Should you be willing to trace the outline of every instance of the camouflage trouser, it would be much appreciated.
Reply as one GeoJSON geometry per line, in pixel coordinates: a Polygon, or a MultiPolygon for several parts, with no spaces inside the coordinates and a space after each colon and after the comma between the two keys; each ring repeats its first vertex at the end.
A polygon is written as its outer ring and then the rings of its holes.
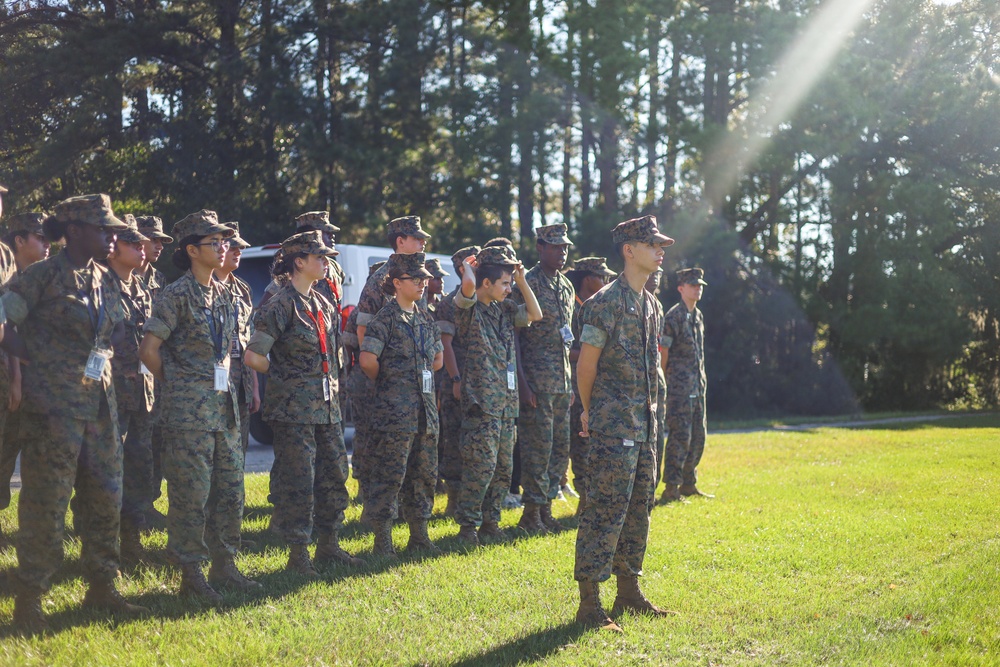
{"type": "Polygon", "coordinates": [[[97,420],[87,421],[63,416],[28,413],[21,414],[21,467],[22,485],[18,510],[19,530],[17,545],[18,562],[17,585],[23,592],[40,593],[49,589],[50,578],[58,568],[63,556],[63,540],[66,514],[72,492],[75,487],[77,512],[73,518],[82,542],[81,563],[89,581],[111,580],[116,576],[119,566],[119,524],[122,494],[122,445],[116,421],[111,414],[107,402],[102,399],[97,420]]]}
{"type": "Polygon", "coordinates": [[[437,449],[438,433],[427,433],[423,418],[420,419],[420,433],[389,433],[373,430],[368,453],[371,463],[371,467],[362,519],[365,523],[382,522],[397,518],[397,497],[401,506],[403,518],[408,521],[429,519],[432,513],[438,468],[437,449]]]}
{"type": "Polygon", "coordinates": [[[695,398],[669,398],[666,417],[668,433],[665,455],[664,476],[668,484],[695,485],[697,480],[696,469],[703,455],[706,438],[706,421],[705,398],[703,395],[695,398]]]}
{"type": "Polygon", "coordinates": [[[655,439],[656,461],[656,473],[654,485],[654,489],[658,487],[661,479],[664,466],[664,452],[666,439],[666,435],[668,431],[666,420],[667,411],[666,404],[666,383],[661,372],[658,378],[657,406],[656,415],[658,432],[655,439]]]}
{"type": "Polygon", "coordinates": [[[352,403],[352,414],[354,418],[354,437],[352,443],[352,454],[351,465],[354,478],[360,482],[366,481],[370,470],[370,466],[366,457],[368,447],[371,440],[367,406],[371,404],[372,397],[374,390],[374,383],[361,372],[360,366],[351,371],[362,376],[353,378],[350,384],[350,399],[352,403]]]}
{"type": "Polygon", "coordinates": [[[440,409],[440,431],[438,443],[438,460],[439,476],[443,479],[450,482],[460,482],[462,475],[462,462],[460,446],[461,438],[462,411],[460,402],[453,397],[452,390],[452,384],[449,379],[442,388],[442,393],[440,409]]]}
{"type": "Polygon", "coordinates": [[[581,418],[583,409],[581,400],[577,396],[570,409],[570,454],[574,476],[574,488],[581,494],[585,493],[587,480],[587,456],[590,444],[590,438],[584,438],[579,435],[582,427],[581,418]]]}
{"type": "Polygon", "coordinates": [[[621,438],[610,438],[590,431],[589,475],[587,485],[587,502],[579,519],[574,577],[578,581],[596,583],[607,580],[612,575],[641,576],[649,528],[649,514],[652,507],[655,453],[651,442],[635,442],[633,447],[625,447],[621,438]]]}
{"type": "Polygon", "coordinates": [[[119,416],[119,429],[124,441],[123,454],[123,488],[121,518],[123,526],[139,529],[145,526],[146,512],[152,508],[153,472],[153,459],[151,442],[152,418],[149,413],[138,411],[123,411],[119,416]]]}
{"type": "Polygon", "coordinates": [[[558,394],[541,392],[535,394],[537,407],[522,404],[518,421],[518,433],[520,445],[521,482],[524,503],[547,504],[559,494],[561,480],[567,469],[570,451],[570,416],[569,411],[572,394],[558,394]]]}
{"type": "Polygon", "coordinates": [[[345,443],[341,424],[298,424],[282,422],[270,422],[274,435],[274,453],[281,458],[280,476],[276,483],[272,480],[272,491],[276,508],[280,511],[280,534],[290,544],[309,544],[314,531],[320,537],[336,534],[341,527],[349,500],[346,484],[349,472],[345,443]]]}
{"type": "Polygon", "coordinates": [[[248,449],[249,439],[250,420],[249,403],[244,389],[240,386],[239,393],[238,404],[240,424],[240,442],[244,457],[248,449]]]}
{"type": "Polygon", "coordinates": [[[188,430],[163,426],[162,431],[165,447],[163,454],[163,470],[166,478],[169,507],[167,518],[168,553],[177,564],[195,563],[226,555],[235,555],[240,544],[240,531],[244,501],[244,457],[239,441],[239,429],[235,424],[227,430],[216,432],[188,430]]]}
{"type": "Polygon", "coordinates": [[[455,518],[461,526],[478,526],[485,522],[499,522],[501,515],[501,502],[508,492],[512,470],[512,458],[516,427],[514,419],[505,419],[484,414],[479,406],[474,405],[464,416],[461,435],[462,477],[455,518]]]}
{"type": "Polygon", "coordinates": [[[20,452],[20,443],[18,435],[18,428],[20,412],[8,413],[4,406],[0,411],[0,509],[5,509],[9,506],[11,498],[10,484],[16,465],[17,456],[20,452]]]}

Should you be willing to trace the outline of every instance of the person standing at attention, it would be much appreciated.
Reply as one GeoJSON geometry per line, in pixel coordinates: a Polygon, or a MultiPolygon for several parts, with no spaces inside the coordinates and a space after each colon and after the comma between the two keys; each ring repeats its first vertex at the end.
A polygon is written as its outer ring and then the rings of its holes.
{"type": "Polygon", "coordinates": [[[696,469],[703,455],[706,438],[706,378],[704,352],[704,320],[702,312],[697,306],[707,285],[702,268],[689,268],[677,272],[681,301],[670,308],[665,317],[661,336],[662,366],[667,381],[667,416],[668,436],[664,458],[664,475],[666,486],[660,501],[664,504],[680,500],[682,496],[696,496],[713,497],[698,490],[696,469]]]}
{"type": "Polygon", "coordinates": [[[653,502],[655,467],[656,410],[659,318],[652,296],[644,288],[649,276],[661,266],[664,250],[674,240],[658,232],[655,216],[647,216],[619,223],[612,231],[613,244],[625,263],[623,274],[584,303],[581,314],[581,348],[577,366],[578,386],[583,409],[581,416],[581,436],[589,438],[587,500],[580,518],[576,546],[574,576],[579,585],[581,602],[575,620],[585,625],[618,632],[622,629],[608,617],[600,601],[599,585],[613,574],[617,575],[617,595],[611,613],[615,615],[628,611],[658,616],[670,614],[650,604],[639,588],[649,529],[649,513],[653,502]]]}

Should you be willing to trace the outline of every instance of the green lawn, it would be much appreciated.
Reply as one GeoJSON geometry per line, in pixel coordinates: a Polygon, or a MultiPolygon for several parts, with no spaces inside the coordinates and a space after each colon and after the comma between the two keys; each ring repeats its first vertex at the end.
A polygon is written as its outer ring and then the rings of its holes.
{"type": "MultiPolygon", "coordinates": [[[[1000,417],[972,416],[929,423],[850,430],[824,429],[808,432],[768,432],[711,436],[699,486],[718,497],[654,509],[644,587],[651,600],[680,613],[667,621],[624,617],[624,637],[583,630],[572,622],[578,598],[572,577],[574,532],[462,553],[455,542],[456,526],[446,519],[433,522],[432,536],[447,554],[431,560],[403,558],[398,564],[370,558],[363,572],[332,570],[322,583],[306,583],[282,572],[286,552],[266,532],[266,477],[249,478],[247,531],[259,550],[240,556],[240,565],[263,582],[266,593],[250,598],[228,595],[224,609],[203,608],[174,596],[180,576],[170,569],[151,568],[125,575],[123,591],[154,610],[153,618],[114,625],[77,609],[84,591],[76,565],[79,543],[70,541],[67,567],[45,604],[56,632],[51,636],[24,641],[9,629],[13,600],[0,597],[0,665],[256,665],[423,664],[696,665],[927,664],[996,665],[1000,658],[1000,417]]],[[[346,548],[364,554],[371,549],[371,537],[358,529],[359,508],[349,510],[346,548]]],[[[0,567],[10,570],[16,560],[11,552],[0,555],[0,567]]],[[[146,544],[162,550],[166,537],[153,533],[146,544]]],[[[570,523],[571,506],[560,502],[555,511],[570,523]]],[[[5,530],[13,528],[10,509],[1,515],[5,530]]],[[[613,583],[603,586],[606,605],[613,599],[613,583]]],[[[503,517],[512,534],[518,511],[503,517]]],[[[395,534],[399,549],[405,544],[405,528],[395,534]]]]}

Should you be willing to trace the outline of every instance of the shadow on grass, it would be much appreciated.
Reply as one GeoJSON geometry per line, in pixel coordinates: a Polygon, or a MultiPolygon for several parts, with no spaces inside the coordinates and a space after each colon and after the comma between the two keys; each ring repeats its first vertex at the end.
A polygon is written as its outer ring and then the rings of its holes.
{"type": "Polygon", "coordinates": [[[558,652],[568,645],[572,644],[587,631],[584,626],[571,622],[556,627],[538,631],[487,650],[479,654],[466,657],[455,662],[441,663],[433,662],[429,664],[447,664],[459,667],[498,667],[520,665],[541,661],[558,652]]]}

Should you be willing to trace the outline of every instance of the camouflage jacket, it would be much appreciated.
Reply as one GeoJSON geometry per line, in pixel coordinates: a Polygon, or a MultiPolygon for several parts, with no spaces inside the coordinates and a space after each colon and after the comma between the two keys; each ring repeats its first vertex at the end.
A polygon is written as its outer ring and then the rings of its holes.
{"type": "Polygon", "coordinates": [[[152,296],[145,283],[135,276],[131,276],[127,283],[118,278],[124,315],[124,335],[114,341],[114,356],[112,360],[112,366],[117,403],[120,411],[127,411],[148,413],[152,410],[154,401],[154,382],[152,374],[141,374],[138,348],[142,337],[143,327],[151,312],[152,296]]]}
{"type": "Polygon", "coordinates": [[[3,304],[10,321],[16,324],[27,348],[30,364],[23,367],[23,389],[22,410],[83,420],[97,420],[102,396],[107,399],[112,415],[117,415],[111,363],[104,363],[100,381],[85,379],[85,371],[91,352],[96,349],[112,351],[112,332],[117,328],[120,333],[124,316],[117,278],[106,268],[92,261],[81,269],[74,268],[64,251],[28,267],[11,281],[8,292],[3,296],[3,304]]]}
{"type": "Polygon", "coordinates": [[[508,370],[516,371],[516,357],[514,345],[515,327],[527,326],[528,322],[526,305],[506,300],[485,305],[474,296],[470,299],[459,292],[454,296],[456,337],[461,337],[465,352],[461,391],[463,411],[474,405],[479,405],[485,414],[506,419],[516,418],[519,413],[517,382],[511,389],[508,383],[508,370]]]}
{"type": "Polygon", "coordinates": [[[357,319],[357,325],[367,327],[381,308],[388,304],[393,299],[382,291],[381,286],[390,270],[396,264],[390,259],[369,277],[361,293],[357,307],[360,312],[357,319]]]}
{"type": "MultiPolygon", "coordinates": [[[[460,285],[452,292],[444,296],[437,305],[434,313],[435,321],[440,333],[452,336],[451,345],[454,353],[459,374],[461,374],[464,366],[464,351],[461,340],[457,335],[455,323],[455,297],[460,289],[460,285]]],[[[446,367],[442,367],[438,374],[439,386],[442,392],[451,392],[453,383],[446,367]]]]}
{"type": "Polygon", "coordinates": [[[590,429],[604,436],[644,442],[656,437],[657,368],[659,364],[658,333],[660,324],[654,297],[643,290],[640,295],[633,291],[623,276],[619,277],[585,302],[581,312],[581,342],[601,349],[588,412],[590,429]]]}
{"type": "Polygon", "coordinates": [[[253,332],[252,318],[253,314],[253,296],[252,289],[248,283],[231,273],[223,284],[229,291],[234,307],[234,317],[236,321],[236,330],[231,344],[230,355],[230,369],[231,379],[238,391],[241,384],[248,404],[252,401],[253,383],[253,371],[242,363],[242,358],[253,332]]]}
{"type": "Polygon", "coordinates": [[[427,312],[415,307],[415,313],[405,313],[394,299],[381,310],[369,324],[362,347],[362,352],[369,352],[377,357],[380,365],[373,398],[368,417],[373,428],[382,432],[417,433],[420,413],[425,417],[427,433],[438,433],[439,427],[432,368],[434,357],[443,350],[438,329],[427,312]],[[431,371],[430,392],[423,392],[423,371],[431,371]]]}
{"type": "MultiPolygon", "coordinates": [[[[345,273],[337,261],[329,257],[328,270],[328,277],[316,282],[312,289],[322,296],[334,306],[335,331],[336,335],[330,347],[338,358],[338,366],[345,371],[349,370],[349,365],[345,359],[344,343],[341,333],[344,324],[341,319],[342,315],[343,285],[345,278],[345,273]]],[[[287,278],[282,280],[272,280],[265,289],[264,301],[268,300],[289,283],[287,278]]]]}
{"type": "Polygon", "coordinates": [[[145,285],[154,299],[159,293],[162,288],[166,286],[166,282],[164,274],[160,271],[150,262],[144,271],[136,274],[145,285]]]}
{"type": "Polygon", "coordinates": [[[674,398],[701,396],[706,393],[706,377],[704,357],[704,322],[702,312],[697,307],[690,313],[682,301],[669,309],[663,321],[660,344],[668,351],[666,374],[667,390],[669,395],[674,398]]]}
{"type": "MultiPolygon", "coordinates": [[[[518,330],[522,367],[527,381],[532,391],[559,394],[572,392],[572,381],[569,357],[570,345],[565,342],[562,331],[563,327],[571,327],[573,307],[575,300],[575,290],[568,278],[558,272],[553,279],[547,278],[540,265],[536,265],[524,275],[540,305],[543,315],[542,319],[518,330]]],[[[515,284],[511,296],[516,303],[523,303],[525,299],[515,284]]]]}
{"type": "MultiPolygon", "coordinates": [[[[6,287],[17,273],[15,260],[12,250],[0,240],[0,290],[6,291],[6,287]]],[[[5,409],[9,398],[9,391],[11,379],[8,363],[8,354],[0,348],[0,409],[5,409]]],[[[0,301],[0,324],[5,321],[6,317],[3,311],[2,301],[0,301]]]]}
{"type": "Polygon", "coordinates": [[[228,365],[230,347],[235,328],[234,309],[229,291],[215,279],[207,286],[200,285],[189,269],[177,280],[164,288],[154,300],[151,315],[144,327],[144,332],[164,340],[160,350],[165,381],[159,384],[160,393],[157,400],[158,422],[170,428],[216,432],[239,426],[235,387],[230,377],[228,392],[214,391],[215,364],[221,359],[228,365]],[[209,302],[213,325],[209,324],[209,302]],[[214,325],[217,338],[213,341],[212,330],[214,325]]]}
{"type": "MultiPolygon", "coordinates": [[[[570,350],[580,350],[580,339],[582,331],[582,324],[580,321],[580,315],[583,303],[575,294],[571,326],[574,339],[570,350]]],[[[575,367],[573,369],[573,382],[572,384],[575,401],[579,401],[579,389],[577,381],[575,367]]]]}
{"type": "Polygon", "coordinates": [[[270,355],[270,364],[262,407],[263,420],[302,424],[335,424],[341,421],[338,378],[340,370],[337,356],[329,346],[335,338],[336,322],[333,305],[313,288],[308,297],[303,296],[290,282],[259,308],[254,317],[254,332],[247,349],[261,355],[270,355]],[[320,338],[313,320],[321,311],[330,355],[328,373],[324,375],[320,350],[320,338]],[[325,398],[324,379],[328,386],[329,399],[325,398]]]}

